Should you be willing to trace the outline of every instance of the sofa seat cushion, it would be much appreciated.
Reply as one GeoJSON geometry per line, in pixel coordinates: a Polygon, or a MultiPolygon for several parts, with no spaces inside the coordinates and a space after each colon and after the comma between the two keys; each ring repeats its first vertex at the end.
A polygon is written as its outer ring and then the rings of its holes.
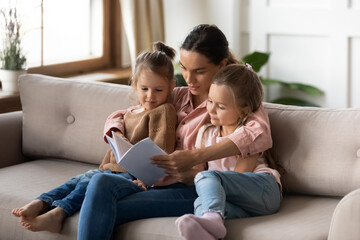
{"type": "MultiPolygon", "coordinates": [[[[6,233],[2,232],[3,239],[25,239],[29,240],[66,239],[72,239],[76,236],[79,213],[65,220],[61,234],[54,234],[46,232],[31,232],[24,229],[19,223],[19,219],[10,213],[13,208],[22,206],[38,196],[42,193],[57,187],[76,175],[98,167],[95,165],[72,161],[53,159],[38,160],[0,169],[0,224],[3,229],[7,229],[6,233]]],[[[332,214],[339,200],[338,198],[291,195],[286,195],[283,200],[280,211],[273,215],[243,219],[225,220],[228,231],[227,239],[244,239],[248,240],[269,239],[305,239],[314,240],[327,239],[332,214]]],[[[159,240],[180,239],[175,224],[176,217],[170,218],[156,218],[139,220],[116,227],[114,239],[138,239],[159,240]]]]}
{"type": "MultiPolygon", "coordinates": [[[[227,220],[225,222],[228,232],[225,239],[230,240],[246,239],[247,240],[257,240],[261,239],[272,240],[304,239],[309,240],[326,240],[328,235],[332,214],[336,206],[340,199],[336,198],[307,196],[295,195],[289,195],[284,198],[279,212],[272,215],[252,218],[227,220]]],[[[138,240],[142,239],[153,240],[164,240],[175,239],[180,240],[175,223],[176,217],[171,218],[167,218],[145,219],[127,223],[116,229],[116,239],[127,239],[138,240]]]]}
{"type": "Polygon", "coordinates": [[[275,240],[301,239],[314,240],[326,240],[328,236],[328,232],[330,227],[331,219],[336,206],[340,200],[340,198],[334,198],[314,196],[296,195],[289,195],[284,198],[279,212],[273,215],[252,218],[231,220],[226,222],[227,227],[229,230],[227,239],[237,239],[256,240],[260,239],[275,240]]]}
{"type": "Polygon", "coordinates": [[[54,234],[47,232],[30,232],[20,225],[20,219],[11,214],[11,210],[16,207],[20,207],[24,205],[40,195],[41,193],[46,192],[64,183],[72,177],[85,172],[91,169],[96,169],[97,165],[65,160],[53,159],[45,159],[32,161],[0,169],[0,223],[1,229],[6,229],[6,232],[2,231],[0,238],[5,240],[18,239],[37,240],[60,239],[75,239],[77,233],[78,213],[74,217],[68,218],[65,222],[62,234],[54,234]]]}

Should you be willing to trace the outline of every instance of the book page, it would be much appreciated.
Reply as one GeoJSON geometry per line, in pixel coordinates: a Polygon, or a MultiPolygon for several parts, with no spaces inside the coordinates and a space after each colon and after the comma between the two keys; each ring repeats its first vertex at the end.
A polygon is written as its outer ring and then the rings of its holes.
{"type": "Polygon", "coordinates": [[[146,138],[140,141],[127,151],[124,156],[120,159],[119,164],[127,170],[131,174],[142,181],[148,186],[152,186],[159,178],[166,176],[165,170],[161,168],[157,167],[157,165],[151,163],[150,158],[155,155],[164,155],[168,154],[158,146],[149,138],[146,138]]]}
{"type": "Polygon", "coordinates": [[[119,164],[119,162],[122,157],[133,145],[125,139],[119,136],[114,132],[112,132],[112,138],[106,135],[106,137],[112,150],[114,154],[118,164],[119,164]]]}

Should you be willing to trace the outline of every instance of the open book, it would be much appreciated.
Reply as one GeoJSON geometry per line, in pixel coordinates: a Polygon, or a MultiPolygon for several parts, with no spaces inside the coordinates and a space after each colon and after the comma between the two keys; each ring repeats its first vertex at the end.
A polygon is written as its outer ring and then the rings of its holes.
{"type": "Polygon", "coordinates": [[[150,158],[155,155],[164,155],[168,154],[164,151],[149,138],[146,138],[133,145],[113,132],[112,133],[112,137],[106,136],[107,139],[113,151],[118,164],[127,170],[131,174],[143,182],[148,186],[152,186],[159,178],[166,176],[165,170],[161,168],[157,167],[157,165],[151,163],[150,158]]]}

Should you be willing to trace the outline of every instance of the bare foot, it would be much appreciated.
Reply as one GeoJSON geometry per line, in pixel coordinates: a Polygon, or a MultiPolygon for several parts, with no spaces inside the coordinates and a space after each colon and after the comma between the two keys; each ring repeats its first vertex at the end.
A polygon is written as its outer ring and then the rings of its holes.
{"type": "Polygon", "coordinates": [[[27,219],[29,219],[37,217],[40,213],[50,207],[49,206],[49,205],[41,200],[37,199],[35,200],[34,200],[24,206],[20,208],[14,208],[11,213],[17,217],[29,218],[27,219]]]}
{"type": "Polygon", "coordinates": [[[22,216],[21,221],[21,223],[26,229],[34,232],[41,231],[48,231],[54,233],[59,233],[61,230],[63,221],[67,215],[60,207],[57,207],[44,214],[38,216],[32,219],[23,218],[22,216]]]}

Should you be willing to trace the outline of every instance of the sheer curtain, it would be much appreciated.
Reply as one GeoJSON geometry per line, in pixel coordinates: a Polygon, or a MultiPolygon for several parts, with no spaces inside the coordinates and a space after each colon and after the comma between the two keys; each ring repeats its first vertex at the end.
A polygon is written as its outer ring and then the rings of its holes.
{"type": "Polygon", "coordinates": [[[142,52],[146,50],[150,50],[153,42],[158,41],[164,41],[164,27],[163,4],[162,0],[119,0],[120,4],[123,25],[126,36],[128,42],[129,50],[131,61],[131,65],[133,68],[137,55],[142,52]]]}

